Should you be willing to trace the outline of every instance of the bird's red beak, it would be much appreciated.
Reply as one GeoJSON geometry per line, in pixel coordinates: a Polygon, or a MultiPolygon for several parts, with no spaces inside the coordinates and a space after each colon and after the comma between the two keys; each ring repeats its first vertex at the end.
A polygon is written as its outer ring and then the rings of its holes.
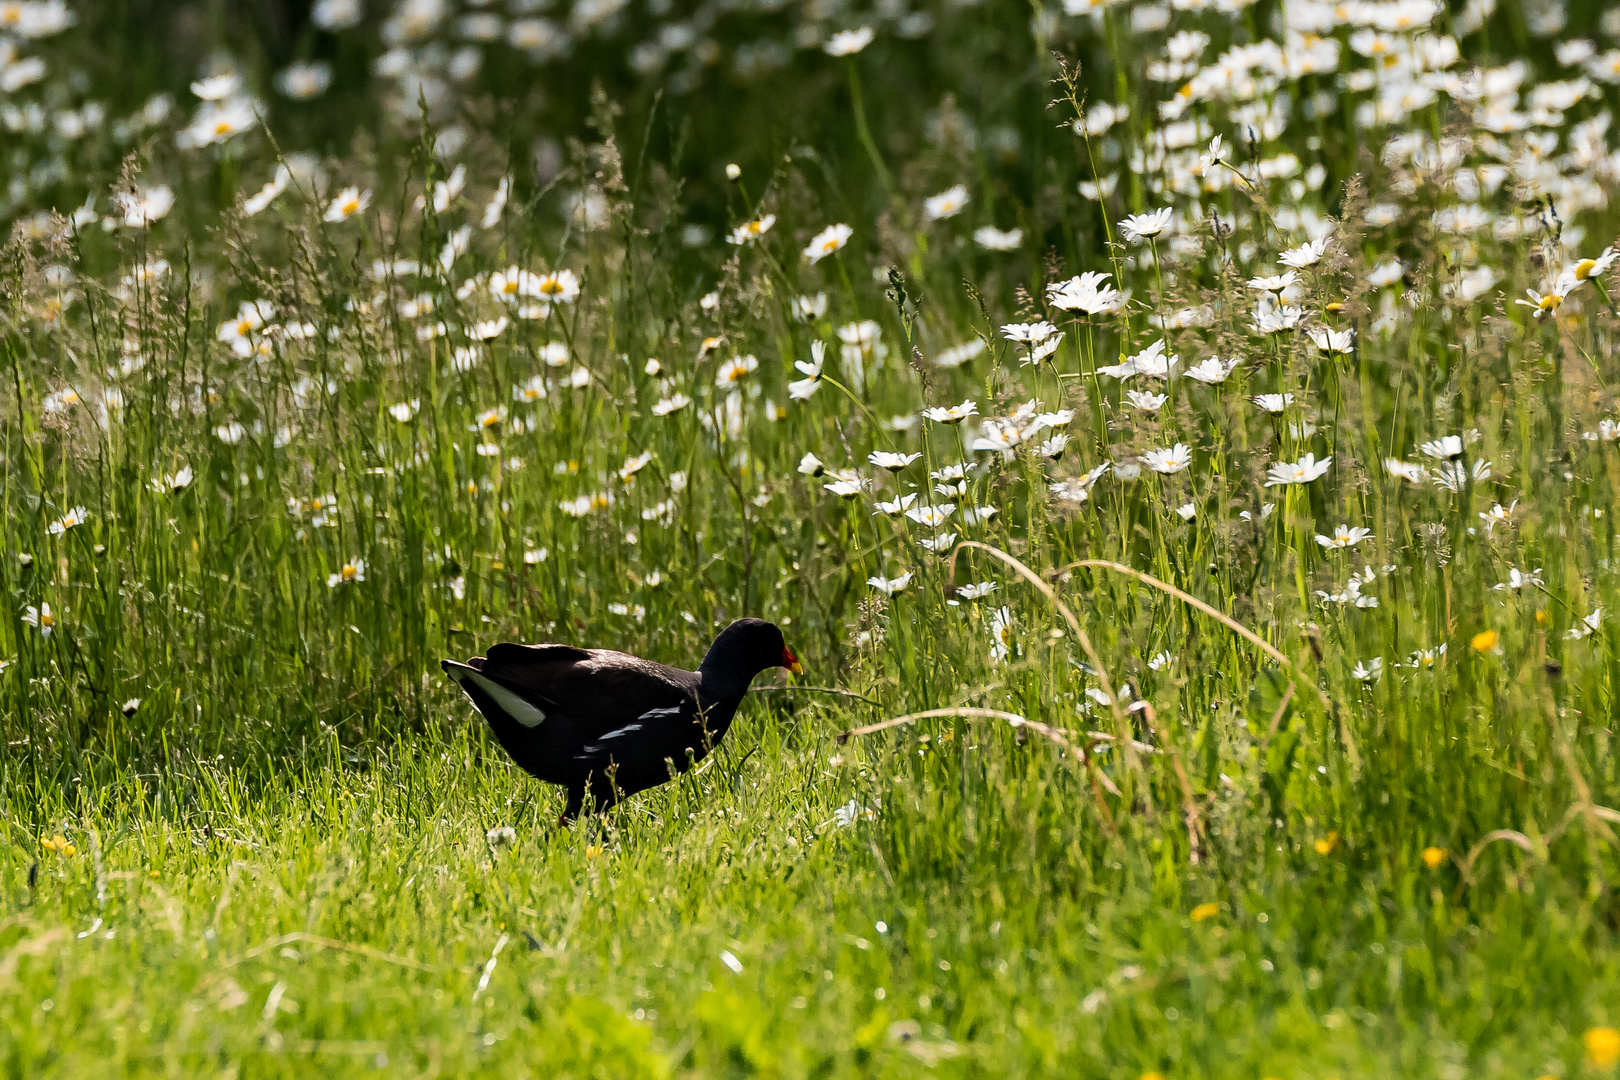
{"type": "Polygon", "coordinates": [[[791,650],[784,646],[781,661],[781,666],[785,668],[795,675],[803,675],[803,667],[801,663],[791,650]]]}

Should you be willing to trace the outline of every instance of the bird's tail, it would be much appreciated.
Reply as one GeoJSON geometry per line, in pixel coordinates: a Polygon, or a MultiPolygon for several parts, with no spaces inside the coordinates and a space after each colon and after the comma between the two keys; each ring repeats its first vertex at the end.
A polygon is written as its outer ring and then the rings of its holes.
{"type": "Polygon", "coordinates": [[[442,668],[462,689],[477,710],[490,720],[508,719],[526,728],[534,728],[545,722],[548,713],[482,671],[484,658],[473,657],[466,663],[445,659],[441,663],[442,668]]]}

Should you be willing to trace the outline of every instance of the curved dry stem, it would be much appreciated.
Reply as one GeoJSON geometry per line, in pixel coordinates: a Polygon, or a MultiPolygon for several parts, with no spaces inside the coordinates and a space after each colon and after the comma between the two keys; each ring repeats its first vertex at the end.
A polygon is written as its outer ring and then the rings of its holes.
{"type": "Polygon", "coordinates": [[[1500,829],[1487,834],[1471,849],[1467,861],[1471,864],[1478,855],[1490,843],[1498,841],[1509,841],[1528,853],[1534,854],[1535,850],[1533,842],[1524,834],[1516,830],[1500,829]]]}
{"type": "MultiPolygon", "coordinates": [[[[1094,742],[1118,742],[1117,736],[1112,733],[1096,730],[1091,730],[1084,733],[1094,742]]],[[[1138,752],[1144,754],[1158,754],[1158,749],[1149,744],[1131,739],[1131,746],[1138,752]]]]}
{"type": "Polygon", "coordinates": [[[1143,711],[1150,730],[1168,752],[1183,796],[1183,814],[1189,842],[1189,862],[1196,866],[1201,860],[1200,832],[1202,827],[1196,799],[1189,776],[1182,761],[1173,733],[1161,731],[1156,712],[1151,703],[1143,701],[1143,711]]]}
{"type": "Polygon", "coordinates": [[[1512,843],[1533,857],[1545,860],[1547,849],[1567,831],[1574,822],[1583,818],[1606,838],[1613,841],[1613,834],[1605,823],[1620,824],[1620,811],[1582,799],[1570,805],[1558,824],[1539,839],[1539,844],[1524,833],[1509,829],[1499,829],[1485,834],[1462,858],[1454,854],[1450,857],[1460,872],[1461,878],[1456,895],[1460,897],[1466,887],[1477,884],[1472,870],[1478,858],[1491,843],[1501,841],[1512,843]]]}
{"type": "Polygon", "coordinates": [[[1107,560],[1083,560],[1067,565],[1064,570],[1080,567],[1107,569],[1133,577],[1148,585],[1176,598],[1219,621],[1284,666],[1293,667],[1289,658],[1234,619],[1205,602],[1151,575],[1122,564],[1107,560]]]}
{"type": "Polygon", "coordinates": [[[1549,847],[1554,843],[1579,819],[1584,819],[1590,827],[1600,830],[1600,835],[1611,842],[1615,839],[1613,833],[1605,823],[1620,824],[1620,813],[1612,809],[1585,801],[1577,801],[1570,806],[1557,826],[1546,833],[1542,838],[1543,845],[1549,847]]]}
{"type": "MultiPolygon", "coordinates": [[[[1112,570],[1134,578],[1179,600],[1217,620],[1257,647],[1264,653],[1292,672],[1297,670],[1288,657],[1230,616],[1188,593],[1145,572],[1108,560],[1081,560],[1062,567],[1059,571],[1080,567],[1112,570]]],[[[1359,771],[1360,759],[1354,738],[1346,721],[1324,690],[1317,686],[1317,694],[1329,716],[1333,717],[1339,730],[1340,737],[1353,768],[1359,771]]]]}
{"type": "Polygon", "coordinates": [[[1458,863],[1462,878],[1459,888],[1476,883],[1473,872],[1476,860],[1489,845],[1495,842],[1504,841],[1514,844],[1533,857],[1537,854],[1535,844],[1522,832],[1509,829],[1498,829],[1484,835],[1458,863]]]}
{"type": "Polygon", "coordinates": [[[965,548],[982,549],[1007,564],[1044,594],[1068,624],[1095,670],[1103,692],[1110,700],[1110,708],[1115,720],[1118,735],[1130,766],[1140,769],[1141,765],[1131,744],[1124,715],[1119,705],[1114,687],[1101,658],[1070,608],[1060,599],[1052,588],[1024,563],[1001,549],[977,541],[963,540],[953,549],[947,566],[947,581],[954,581],[956,557],[965,548]]]}
{"type": "Polygon", "coordinates": [[[248,949],[237,957],[224,961],[221,967],[229,968],[267,952],[292,944],[301,944],[314,949],[332,949],[363,956],[383,962],[430,973],[438,971],[436,967],[411,958],[395,955],[364,944],[357,944],[304,932],[292,932],[268,940],[248,949]]]}
{"type": "Polygon", "coordinates": [[[751,692],[757,693],[770,692],[796,692],[817,693],[848,698],[881,708],[881,703],[873,699],[857,693],[840,688],[789,684],[790,685],[757,687],[751,688],[751,692]]]}
{"type": "MultiPolygon", "coordinates": [[[[960,717],[972,720],[983,719],[1000,719],[1015,728],[1032,730],[1073,754],[1080,763],[1089,766],[1093,763],[1086,748],[1076,744],[1057,728],[1038,721],[1033,721],[1014,713],[976,707],[961,706],[926,710],[897,717],[878,723],[844,731],[838,734],[837,740],[840,745],[846,744],[850,738],[872,734],[908,725],[922,719],[944,717],[960,717]]],[[[1111,794],[1119,796],[1120,792],[1104,774],[1094,773],[1111,794]]]]}

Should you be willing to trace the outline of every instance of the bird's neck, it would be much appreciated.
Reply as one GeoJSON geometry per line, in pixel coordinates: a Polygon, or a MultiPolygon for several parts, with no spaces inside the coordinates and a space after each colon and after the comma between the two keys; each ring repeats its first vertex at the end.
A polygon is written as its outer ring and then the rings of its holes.
{"type": "Polygon", "coordinates": [[[703,697],[718,702],[735,702],[740,700],[746,693],[751,683],[754,673],[739,671],[733,668],[722,669],[717,665],[712,667],[707,662],[699,668],[698,673],[700,677],[699,689],[703,697]]]}

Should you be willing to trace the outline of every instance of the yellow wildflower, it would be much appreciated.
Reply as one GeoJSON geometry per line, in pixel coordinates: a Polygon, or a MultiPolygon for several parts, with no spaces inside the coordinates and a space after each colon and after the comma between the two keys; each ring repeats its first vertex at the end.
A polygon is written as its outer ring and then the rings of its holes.
{"type": "Polygon", "coordinates": [[[1610,1068],[1620,1061],[1620,1031],[1612,1027],[1596,1027],[1586,1031],[1582,1036],[1588,1063],[1595,1068],[1610,1068]]]}

